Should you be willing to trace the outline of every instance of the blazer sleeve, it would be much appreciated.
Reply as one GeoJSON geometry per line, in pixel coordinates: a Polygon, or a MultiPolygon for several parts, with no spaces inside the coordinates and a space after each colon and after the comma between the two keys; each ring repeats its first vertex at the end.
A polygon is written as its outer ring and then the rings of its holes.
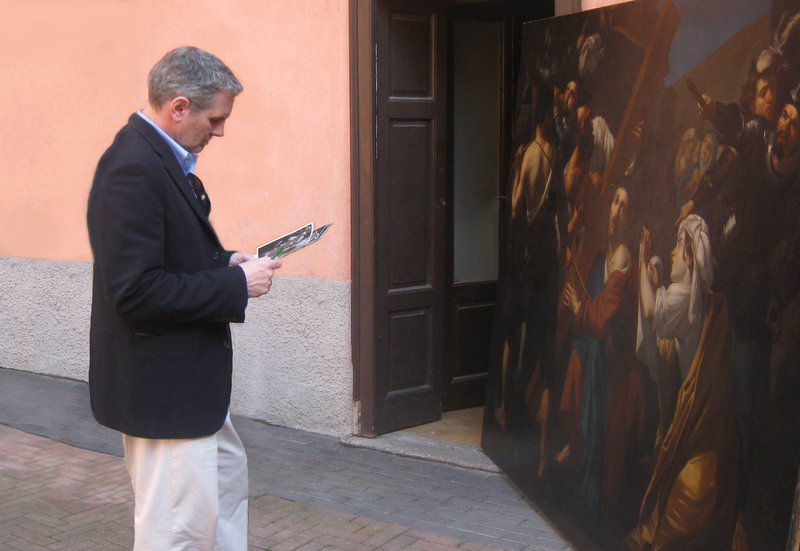
{"type": "Polygon", "coordinates": [[[206,230],[185,203],[175,205],[183,198],[176,192],[174,183],[161,167],[139,162],[130,162],[112,167],[98,177],[90,199],[88,221],[95,261],[95,277],[101,277],[110,304],[119,315],[130,320],[181,322],[240,322],[244,320],[247,297],[246,277],[240,267],[228,267],[230,254],[221,247],[210,229],[206,230]]]}

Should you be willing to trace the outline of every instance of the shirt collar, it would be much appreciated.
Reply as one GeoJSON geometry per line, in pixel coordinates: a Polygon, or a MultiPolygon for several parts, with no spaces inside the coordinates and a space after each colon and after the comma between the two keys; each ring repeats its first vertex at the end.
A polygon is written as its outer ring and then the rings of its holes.
{"type": "Polygon", "coordinates": [[[138,111],[137,114],[155,129],[160,136],[165,140],[176,158],[181,168],[185,174],[193,172],[197,161],[197,156],[186,150],[171,137],[153,121],[145,115],[143,111],[138,111]]]}

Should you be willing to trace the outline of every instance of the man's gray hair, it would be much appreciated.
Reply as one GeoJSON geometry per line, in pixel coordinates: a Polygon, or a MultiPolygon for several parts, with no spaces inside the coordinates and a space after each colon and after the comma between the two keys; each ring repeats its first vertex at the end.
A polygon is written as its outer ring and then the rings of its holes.
{"type": "Polygon", "coordinates": [[[177,96],[184,96],[190,100],[192,107],[202,109],[207,107],[217,93],[224,92],[235,98],[243,89],[242,85],[227,66],[218,58],[212,54],[196,47],[181,47],[168,52],[151,70],[148,77],[148,88],[149,102],[154,109],[158,109],[177,96]]]}

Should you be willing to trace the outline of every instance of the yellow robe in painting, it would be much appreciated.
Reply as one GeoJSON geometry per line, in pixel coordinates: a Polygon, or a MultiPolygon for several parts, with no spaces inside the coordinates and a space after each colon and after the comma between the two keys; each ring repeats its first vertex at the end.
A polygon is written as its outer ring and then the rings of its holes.
{"type": "Polygon", "coordinates": [[[672,422],[656,453],[655,467],[641,506],[638,524],[625,539],[625,547],[630,550],[664,551],[715,550],[730,549],[737,517],[739,449],[735,415],[733,376],[730,363],[727,359],[729,324],[724,297],[711,295],[698,347],[686,378],[681,387],[672,422]]]}

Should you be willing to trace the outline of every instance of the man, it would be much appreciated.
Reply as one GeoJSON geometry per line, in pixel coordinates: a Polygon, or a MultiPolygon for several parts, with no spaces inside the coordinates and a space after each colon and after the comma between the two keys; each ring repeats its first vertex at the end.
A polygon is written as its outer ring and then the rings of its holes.
{"type": "Polygon", "coordinates": [[[615,140],[604,118],[600,116],[595,116],[592,107],[585,102],[588,98],[583,94],[575,103],[575,146],[568,157],[564,157],[566,164],[564,170],[564,193],[567,200],[568,220],[566,226],[567,256],[564,263],[568,265],[573,261],[572,253],[579,247],[579,241],[585,237],[593,239],[592,231],[587,231],[587,226],[604,218],[605,214],[599,206],[603,202],[600,197],[602,194],[601,179],[614,148],[615,140]]]}
{"type": "Polygon", "coordinates": [[[557,154],[553,141],[551,119],[553,96],[538,74],[534,74],[530,86],[530,101],[532,116],[532,140],[519,148],[512,167],[510,233],[508,248],[509,268],[502,284],[501,307],[504,312],[503,343],[500,394],[494,413],[498,425],[505,431],[508,412],[518,400],[516,390],[525,389],[525,401],[532,418],[539,426],[539,477],[544,476],[551,364],[549,343],[553,317],[557,305],[553,299],[556,295],[558,270],[558,218],[556,210],[556,198],[558,185],[557,154]]]}
{"type": "Polygon", "coordinates": [[[571,79],[562,92],[558,87],[554,88],[554,118],[559,155],[568,166],[565,174],[570,175],[570,171],[575,171],[576,164],[583,172],[602,173],[613,149],[614,137],[605,119],[596,114],[591,104],[592,96],[577,79],[571,79]]]}
{"type": "Polygon", "coordinates": [[[640,499],[639,480],[642,474],[638,472],[645,436],[645,400],[644,375],[631,350],[634,341],[636,320],[635,269],[627,240],[631,214],[629,190],[621,185],[615,189],[607,220],[607,247],[596,255],[586,282],[580,281],[578,287],[566,282],[561,299],[572,315],[572,336],[564,386],[559,407],[561,418],[565,425],[567,442],[555,458],[558,463],[576,465],[577,471],[576,492],[593,511],[600,505],[612,525],[626,524],[625,510],[640,499]]]}
{"type": "Polygon", "coordinates": [[[587,93],[576,78],[568,81],[563,90],[558,87],[554,87],[554,101],[553,114],[555,129],[557,137],[557,145],[560,157],[566,162],[571,157],[575,144],[576,109],[579,103],[586,103],[585,98],[587,93]]]}
{"type": "Polygon", "coordinates": [[[766,49],[753,59],[745,82],[738,103],[724,104],[707,95],[702,96],[703,101],[698,103],[698,111],[700,116],[708,120],[720,133],[721,141],[727,145],[738,146],[746,126],[756,119],[760,125],[773,127],[780,113],[781,99],[786,96],[786,84],[785,79],[786,63],[782,54],[774,49],[766,49]]]}
{"type": "Polygon", "coordinates": [[[777,129],[789,105],[786,78],[786,60],[779,50],[771,48],[763,51],[753,60],[738,104],[725,105],[704,95],[698,106],[699,114],[710,121],[720,133],[721,142],[734,146],[726,157],[731,163],[718,161],[718,166],[726,169],[713,171],[717,175],[704,177],[691,199],[681,206],[676,225],[690,214],[706,211],[713,213],[711,233],[719,275],[714,288],[726,296],[731,322],[732,367],[735,374],[737,403],[737,417],[743,450],[742,487],[742,503],[748,501],[747,490],[757,429],[754,405],[769,363],[770,337],[766,322],[768,291],[766,284],[769,258],[777,245],[776,232],[773,226],[786,188],[793,180],[796,160],[781,158],[783,147],[777,129]]]}
{"type": "Polygon", "coordinates": [[[693,210],[701,208],[705,202],[726,193],[719,248],[714,254],[719,273],[714,287],[725,295],[730,319],[731,370],[735,376],[736,420],[742,452],[741,457],[739,499],[741,511],[747,512],[755,501],[752,492],[768,494],[771,487],[758,479],[765,474],[774,479],[777,468],[764,466],[772,462],[772,449],[766,445],[775,427],[784,427],[782,423],[770,422],[771,410],[769,395],[770,376],[781,371],[771,356],[777,353],[784,338],[776,336],[774,321],[781,317],[771,305],[784,304],[791,310],[787,295],[778,300],[771,300],[771,293],[776,292],[776,279],[769,271],[780,272],[782,250],[787,252],[785,237],[795,234],[796,203],[792,198],[800,167],[800,151],[797,138],[798,119],[796,100],[777,103],[775,120],[770,122],[765,111],[755,103],[756,116],[743,126],[737,145],[741,159],[741,177],[731,190],[703,181],[696,197],[701,191],[703,200],[689,203],[693,210]]]}
{"type": "MultiPolygon", "coordinates": [[[[738,103],[724,104],[706,95],[702,95],[702,102],[698,102],[698,112],[701,117],[708,120],[718,132],[720,144],[731,148],[724,148],[716,168],[703,178],[689,198],[682,198],[676,223],[676,227],[690,213],[701,213],[705,210],[717,210],[720,218],[727,218],[732,208],[733,197],[737,194],[736,186],[741,185],[737,177],[741,171],[738,167],[739,158],[747,155],[755,142],[766,142],[769,135],[774,130],[786,92],[785,76],[786,64],[783,55],[775,49],[768,49],[763,51],[753,60],[738,103]],[[718,204],[712,209],[713,202],[718,204]]],[[[717,234],[726,229],[712,227],[712,237],[718,249],[717,234]]]]}
{"type": "Polygon", "coordinates": [[[778,120],[769,158],[771,169],[775,172],[769,178],[779,185],[775,210],[770,213],[769,227],[776,237],[766,264],[767,281],[762,281],[766,302],[766,324],[769,331],[768,352],[768,363],[764,366],[766,373],[759,377],[761,388],[753,397],[753,417],[758,420],[753,432],[756,441],[750,486],[752,510],[761,512],[757,520],[763,531],[774,537],[781,537],[788,532],[794,497],[794,484],[786,484],[786,480],[794,480],[800,466],[800,430],[795,423],[785,422],[797,415],[797,397],[800,393],[800,372],[797,368],[800,357],[800,225],[797,214],[800,204],[800,100],[785,104],[778,120]],[[786,453],[775,454],[777,448],[786,453]]]}
{"type": "Polygon", "coordinates": [[[99,423],[122,432],[126,462],[135,494],[135,550],[245,550],[247,546],[247,463],[244,449],[232,425],[228,411],[231,386],[232,356],[229,322],[244,322],[247,301],[267,293],[280,262],[224,250],[209,221],[210,201],[193,171],[197,156],[213,137],[222,137],[235,98],[243,88],[229,68],[216,57],[197,48],[185,47],[168,52],[152,69],[148,78],[149,106],[132,115],[98,163],[88,203],[88,229],[94,257],[94,269],[89,378],[92,410],[99,423]]]}

